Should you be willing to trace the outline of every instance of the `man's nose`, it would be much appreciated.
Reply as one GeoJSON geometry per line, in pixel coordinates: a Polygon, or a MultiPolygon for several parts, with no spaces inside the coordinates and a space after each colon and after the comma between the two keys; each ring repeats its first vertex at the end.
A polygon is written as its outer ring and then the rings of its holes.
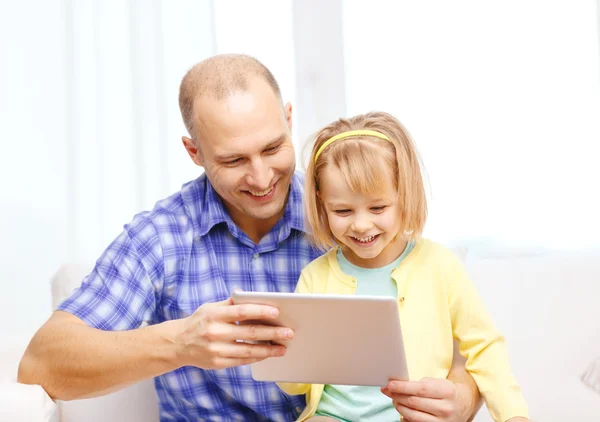
{"type": "Polygon", "coordinates": [[[272,179],[271,168],[261,159],[255,159],[250,164],[250,168],[246,176],[246,183],[252,187],[258,190],[264,190],[268,188],[272,179]]]}

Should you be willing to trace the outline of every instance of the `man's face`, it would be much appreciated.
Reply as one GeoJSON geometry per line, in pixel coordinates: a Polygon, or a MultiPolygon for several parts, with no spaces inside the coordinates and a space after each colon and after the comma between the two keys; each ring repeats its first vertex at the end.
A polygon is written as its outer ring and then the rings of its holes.
{"type": "Polygon", "coordinates": [[[295,155],[291,137],[291,104],[282,107],[279,99],[267,83],[260,79],[256,78],[250,82],[248,91],[237,91],[222,101],[201,97],[195,103],[194,110],[196,117],[196,140],[183,139],[189,154],[196,163],[204,168],[208,178],[216,191],[223,200],[232,218],[242,229],[253,223],[273,224],[282,216],[295,166],[295,155]]]}

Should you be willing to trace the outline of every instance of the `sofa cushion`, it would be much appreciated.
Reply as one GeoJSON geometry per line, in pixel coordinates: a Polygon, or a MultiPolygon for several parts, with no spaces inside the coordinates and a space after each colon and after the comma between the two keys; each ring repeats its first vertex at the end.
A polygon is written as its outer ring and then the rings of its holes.
{"type": "Polygon", "coordinates": [[[61,266],[51,279],[52,303],[52,309],[56,309],[60,303],[70,296],[74,289],[78,288],[81,284],[84,278],[90,273],[93,268],[93,265],[82,262],[72,262],[61,266]]]}
{"type": "Polygon", "coordinates": [[[14,382],[4,381],[0,381],[0,421],[7,421],[49,422],[58,422],[58,417],[57,406],[39,385],[27,385],[14,382]]]}
{"type": "Polygon", "coordinates": [[[583,373],[582,378],[583,383],[600,394],[600,356],[596,357],[588,366],[585,372],[583,373]]]}
{"type": "MultiPolygon", "coordinates": [[[[512,367],[530,408],[530,415],[533,420],[547,421],[558,420],[597,420],[600,414],[600,397],[582,383],[580,377],[591,360],[600,354],[600,310],[597,301],[600,296],[600,256],[594,253],[572,252],[548,253],[526,256],[512,256],[508,253],[495,258],[467,259],[467,269],[498,327],[505,335],[512,367]]],[[[476,421],[488,421],[485,417],[478,417],[476,421]]]]}

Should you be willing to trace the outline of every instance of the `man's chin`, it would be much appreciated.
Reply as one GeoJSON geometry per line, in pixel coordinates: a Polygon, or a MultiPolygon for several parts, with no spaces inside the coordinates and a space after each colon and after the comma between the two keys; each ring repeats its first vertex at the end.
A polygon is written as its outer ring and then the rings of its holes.
{"type": "Polygon", "coordinates": [[[278,218],[283,214],[284,204],[277,204],[271,203],[261,207],[254,206],[246,208],[246,214],[250,217],[257,220],[269,220],[273,218],[278,218]]]}

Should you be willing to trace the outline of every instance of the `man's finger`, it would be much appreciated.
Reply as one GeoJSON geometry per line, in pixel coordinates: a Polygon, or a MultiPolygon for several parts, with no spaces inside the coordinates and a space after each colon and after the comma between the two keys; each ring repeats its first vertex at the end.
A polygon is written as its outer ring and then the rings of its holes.
{"type": "Polygon", "coordinates": [[[215,369],[229,368],[230,367],[246,365],[250,364],[264,360],[264,358],[224,358],[220,357],[215,359],[214,363],[215,365],[215,369]]]}
{"type": "Polygon", "coordinates": [[[228,324],[226,329],[221,337],[223,341],[233,341],[237,340],[252,341],[279,341],[290,340],[293,338],[294,334],[293,330],[285,327],[277,327],[254,324],[244,324],[240,325],[228,324]]]}
{"type": "Polygon", "coordinates": [[[401,394],[411,396],[417,396],[427,398],[441,399],[450,397],[452,393],[445,382],[434,382],[437,380],[429,379],[424,379],[420,381],[403,381],[395,380],[388,383],[386,387],[392,394],[401,394]]]}
{"type": "Polygon", "coordinates": [[[272,320],[279,316],[279,310],[274,307],[266,305],[250,304],[241,304],[239,305],[234,305],[219,307],[211,310],[214,319],[226,322],[233,323],[237,321],[258,320],[272,320]]]}
{"type": "Polygon", "coordinates": [[[279,357],[284,355],[286,350],[284,346],[265,344],[251,344],[239,342],[233,342],[231,343],[223,343],[218,346],[219,348],[217,352],[218,358],[231,359],[256,359],[261,360],[270,357],[279,357]]]}
{"type": "Polygon", "coordinates": [[[207,309],[211,308],[229,306],[233,305],[233,300],[232,298],[228,298],[228,299],[216,302],[209,302],[204,304],[199,308],[197,309],[207,309]]]}

